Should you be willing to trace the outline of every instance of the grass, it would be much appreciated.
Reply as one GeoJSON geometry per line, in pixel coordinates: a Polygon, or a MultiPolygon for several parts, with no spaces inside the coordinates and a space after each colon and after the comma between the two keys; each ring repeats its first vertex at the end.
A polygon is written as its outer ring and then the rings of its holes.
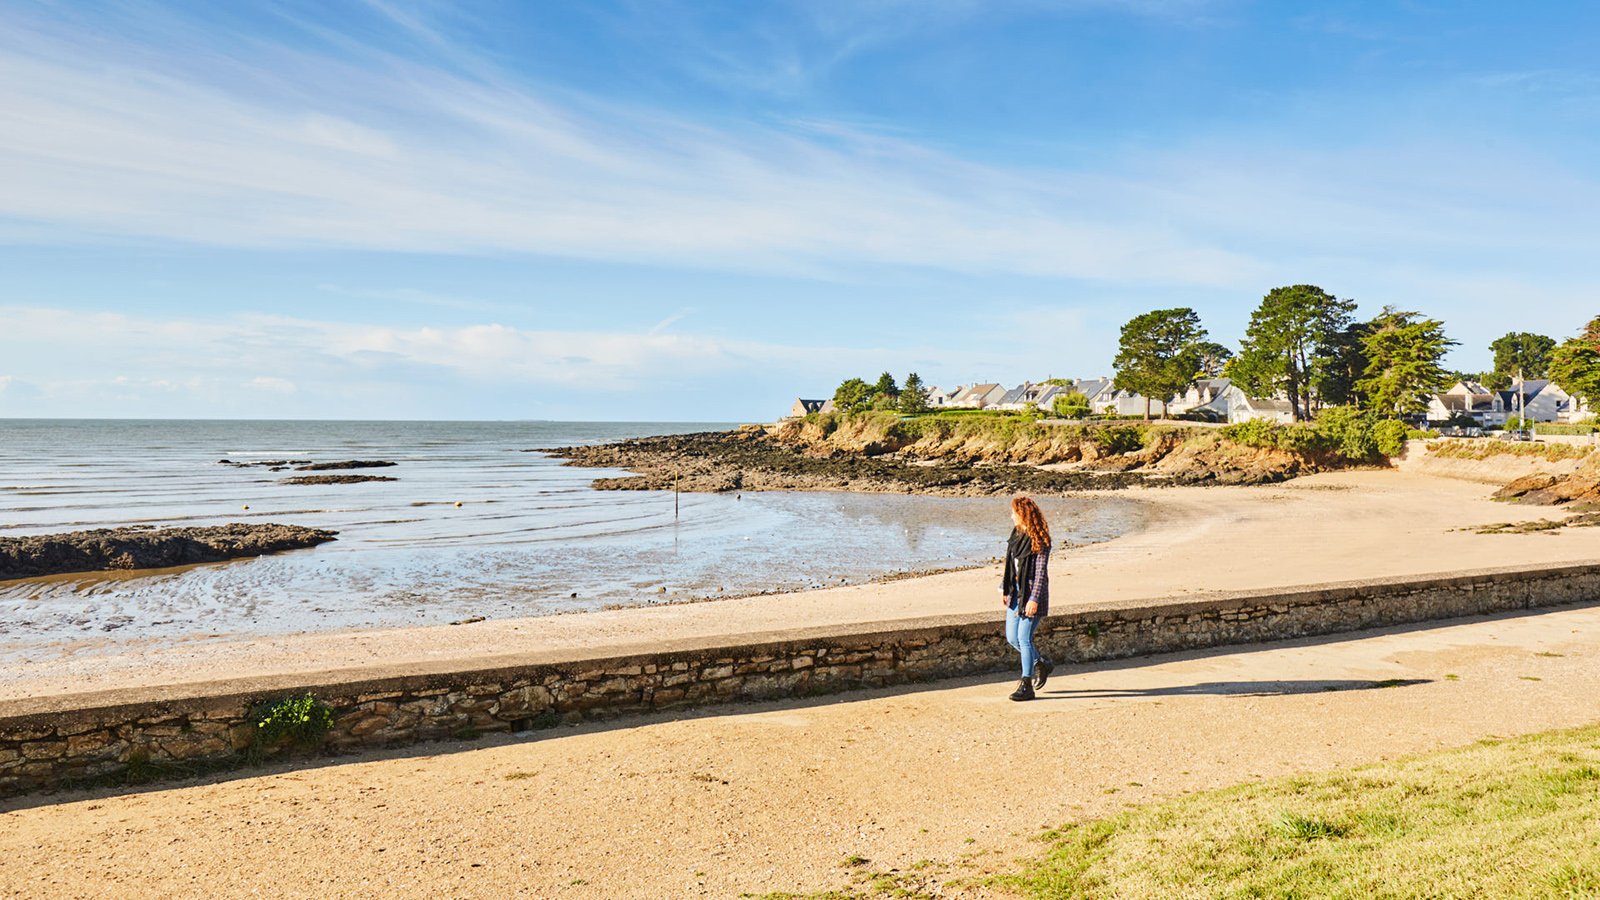
{"type": "Polygon", "coordinates": [[[1047,833],[1050,852],[1019,875],[1001,878],[1002,885],[1039,900],[1174,898],[1506,898],[1510,900],[1600,899],[1600,840],[1596,839],[1600,802],[1600,726],[1501,741],[1487,741],[1462,749],[1314,776],[1294,777],[1185,797],[1047,833]]]}
{"type": "Polygon", "coordinates": [[[1552,461],[1584,458],[1592,452],[1592,448],[1578,445],[1536,442],[1516,442],[1491,439],[1470,440],[1439,440],[1426,443],[1426,449],[1436,457],[1481,460],[1494,456],[1507,455],[1541,458],[1552,461]]]}

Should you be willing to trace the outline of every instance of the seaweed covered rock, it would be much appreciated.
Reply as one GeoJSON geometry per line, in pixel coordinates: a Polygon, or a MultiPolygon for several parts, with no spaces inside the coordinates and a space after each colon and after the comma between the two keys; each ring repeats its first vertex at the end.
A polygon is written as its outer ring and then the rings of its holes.
{"type": "Polygon", "coordinates": [[[215,562],[309,547],[337,539],[335,531],[270,523],[234,525],[158,529],[142,528],[101,529],[59,534],[18,537],[0,537],[0,581],[65,573],[156,568],[215,562]]]}

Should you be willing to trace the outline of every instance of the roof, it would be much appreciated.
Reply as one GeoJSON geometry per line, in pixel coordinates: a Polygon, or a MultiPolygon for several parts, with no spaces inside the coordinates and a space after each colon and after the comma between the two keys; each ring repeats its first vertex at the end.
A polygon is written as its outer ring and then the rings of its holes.
{"type": "Polygon", "coordinates": [[[1253,398],[1246,395],[1245,400],[1246,404],[1252,409],[1260,411],[1290,412],[1293,408],[1287,400],[1253,398]]]}
{"type": "Polygon", "coordinates": [[[1031,384],[1025,381],[1017,387],[1009,390],[1004,394],[998,402],[1001,404],[1016,403],[1022,402],[1031,384]]]}
{"type": "Polygon", "coordinates": [[[1105,378],[1087,379],[1079,380],[1074,383],[1074,388],[1085,395],[1091,401],[1095,400],[1097,396],[1105,391],[1111,386],[1112,380],[1105,378]]]}

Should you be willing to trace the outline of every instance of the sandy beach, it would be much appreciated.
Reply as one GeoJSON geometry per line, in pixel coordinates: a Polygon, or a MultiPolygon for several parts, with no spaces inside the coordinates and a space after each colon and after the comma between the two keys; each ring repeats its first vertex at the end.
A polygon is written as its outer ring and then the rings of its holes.
{"type": "MultiPolygon", "coordinates": [[[[1373,469],[1328,473],[1268,486],[1140,489],[1129,492],[1145,506],[1145,526],[1135,533],[1098,545],[1059,552],[1053,563],[1052,599],[1057,609],[1100,601],[1202,596],[1210,592],[1282,587],[1379,577],[1455,572],[1500,566],[1574,563],[1600,559],[1600,528],[1573,528],[1535,534],[1476,534],[1475,528],[1488,524],[1565,516],[1556,508],[1509,505],[1488,500],[1492,485],[1405,471],[1373,469]]],[[[649,649],[667,639],[724,636],[995,609],[998,614],[997,566],[900,581],[710,602],[420,628],[144,643],[119,641],[58,647],[0,667],[0,700],[136,686],[180,684],[254,675],[358,669],[374,665],[447,666],[460,659],[511,661],[546,650],[587,649],[599,653],[649,649]]]]}
{"type": "MultiPolygon", "coordinates": [[[[1035,704],[1008,703],[1006,677],[955,680],[924,687],[872,690],[821,700],[743,704],[287,764],[154,788],[24,797],[0,803],[0,897],[133,898],[275,895],[337,897],[723,897],[848,889],[880,876],[930,897],[1005,897],[986,877],[1012,871],[1043,848],[1034,839],[1043,829],[1175,795],[1285,774],[1349,766],[1478,740],[1592,722],[1600,711],[1600,608],[1586,607],[1062,668],[1035,704]],[[1020,758],[1044,761],[1022,784],[1011,774],[1020,758]]],[[[1490,485],[1389,469],[1321,474],[1277,486],[1142,490],[1146,527],[1121,539],[1060,553],[1052,591],[1059,606],[1514,565],[1560,564],[1600,559],[1600,528],[1528,534],[1476,534],[1479,525],[1561,516],[1553,509],[1493,503],[1490,485]]],[[[897,582],[714,602],[433,628],[121,647],[114,653],[64,656],[0,672],[5,697],[386,665],[426,667],[567,648],[611,652],[664,640],[996,609],[995,572],[986,568],[897,582]]]]}
{"type": "Polygon", "coordinates": [[[749,704],[309,762],[124,793],[98,791],[0,801],[0,898],[238,898],[256,896],[343,898],[717,898],[844,889],[883,872],[924,897],[1005,897],[981,881],[1043,851],[1035,837],[1044,829],[1176,795],[1300,772],[1318,771],[1596,720],[1600,706],[1600,608],[1581,608],[1060,669],[1035,703],[1008,703],[1003,678],[959,680],[924,687],[864,691],[822,700],[749,704]]]}

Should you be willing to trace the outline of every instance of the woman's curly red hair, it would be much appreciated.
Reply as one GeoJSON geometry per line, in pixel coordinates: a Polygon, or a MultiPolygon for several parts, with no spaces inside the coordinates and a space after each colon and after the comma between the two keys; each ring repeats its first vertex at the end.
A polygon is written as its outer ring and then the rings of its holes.
{"type": "Polygon", "coordinates": [[[1043,515],[1036,503],[1028,497],[1019,495],[1012,499],[1011,506],[1018,519],[1023,530],[1030,538],[1033,552],[1037,553],[1050,547],[1051,543],[1050,531],[1043,515]]]}

